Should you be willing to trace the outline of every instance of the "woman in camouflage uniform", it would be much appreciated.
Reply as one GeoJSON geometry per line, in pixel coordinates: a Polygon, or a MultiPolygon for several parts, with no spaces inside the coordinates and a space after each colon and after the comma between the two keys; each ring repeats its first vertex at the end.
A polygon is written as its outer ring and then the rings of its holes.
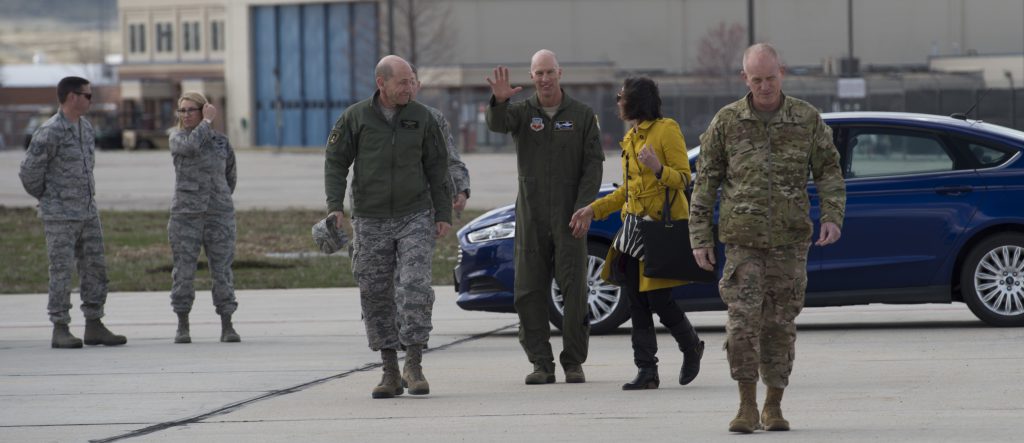
{"type": "Polygon", "coordinates": [[[199,92],[187,92],[178,101],[178,126],[170,133],[170,148],[175,169],[175,189],[168,226],[168,233],[174,264],[172,275],[171,304],[178,317],[178,326],[174,343],[191,343],[188,316],[195,298],[194,282],[200,248],[205,249],[213,282],[212,295],[214,304],[222,322],[221,342],[239,342],[240,338],[233,328],[231,318],[237,307],[233,284],[232,266],[236,235],[236,225],[232,195],[237,179],[235,156],[226,136],[213,130],[211,126],[218,110],[199,92]]]}

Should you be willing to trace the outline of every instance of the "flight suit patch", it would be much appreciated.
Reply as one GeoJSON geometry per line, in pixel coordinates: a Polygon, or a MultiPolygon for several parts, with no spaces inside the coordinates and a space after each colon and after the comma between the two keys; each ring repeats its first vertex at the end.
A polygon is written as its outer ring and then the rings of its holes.
{"type": "Polygon", "coordinates": [[[574,130],[574,121],[554,121],[554,131],[570,131],[574,130]]]}
{"type": "Polygon", "coordinates": [[[541,131],[544,127],[544,123],[542,118],[540,117],[533,117],[530,124],[530,129],[536,132],[537,132],[541,131]]]}
{"type": "Polygon", "coordinates": [[[330,133],[327,143],[329,145],[334,145],[338,141],[339,135],[340,137],[339,131],[333,129],[330,133]]]}
{"type": "Polygon", "coordinates": [[[400,124],[403,129],[417,129],[418,127],[418,121],[414,120],[401,120],[400,124]]]}

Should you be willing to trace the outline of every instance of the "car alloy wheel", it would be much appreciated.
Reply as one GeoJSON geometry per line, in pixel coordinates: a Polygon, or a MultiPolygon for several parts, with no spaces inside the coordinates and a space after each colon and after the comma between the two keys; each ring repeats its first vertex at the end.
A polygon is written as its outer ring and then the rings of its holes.
{"type": "MultiPolygon", "coordinates": [[[[591,329],[591,333],[598,334],[605,333],[615,329],[628,318],[628,303],[620,298],[620,288],[601,279],[600,275],[605,262],[604,258],[608,247],[591,242],[588,246],[587,279],[588,306],[591,329]]],[[[564,311],[564,300],[562,292],[556,280],[552,279],[551,289],[552,321],[556,327],[561,328],[562,318],[564,311]]]]}
{"type": "Polygon", "coordinates": [[[974,314],[987,323],[997,326],[1024,326],[1024,235],[1007,233],[997,235],[985,240],[975,247],[966,260],[961,279],[962,295],[974,314]]]}

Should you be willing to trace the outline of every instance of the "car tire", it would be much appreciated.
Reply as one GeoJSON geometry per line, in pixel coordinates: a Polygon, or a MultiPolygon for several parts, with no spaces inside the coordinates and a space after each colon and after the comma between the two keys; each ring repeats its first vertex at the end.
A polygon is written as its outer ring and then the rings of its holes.
{"type": "Polygon", "coordinates": [[[963,300],[977,317],[991,326],[1024,326],[1024,235],[1017,233],[1000,233],[985,239],[972,248],[963,263],[960,273],[960,284],[963,300]]]}
{"type": "MultiPolygon", "coordinates": [[[[621,291],[619,287],[604,281],[600,277],[601,272],[609,246],[595,241],[589,241],[587,246],[588,254],[587,276],[588,294],[588,306],[590,313],[590,333],[596,335],[604,334],[614,331],[629,318],[629,311],[628,300],[621,297],[621,291]]],[[[548,301],[550,312],[550,321],[556,328],[561,329],[563,320],[563,304],[561,292],[556,281],[552,279],[550,295],[548,301]]]]}
{"type": "Polygon", "coordinates": [[[151,150],[155,149],[155,146],[151,141],[147,140],[140,140],[137,145],[137,149],[142,149],[151,150]]]}

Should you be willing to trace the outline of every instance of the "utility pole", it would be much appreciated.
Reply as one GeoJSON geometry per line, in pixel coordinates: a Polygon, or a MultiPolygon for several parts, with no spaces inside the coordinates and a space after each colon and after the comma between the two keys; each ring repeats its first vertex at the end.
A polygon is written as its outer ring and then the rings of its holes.
{"type": "Polygon", "coordinates": [[[394,0],[388,0],[387,5],[388,34],[388,54],[395,54],[395,41],[394,18],[394,0]]]}
{"type": "Polygon", "coordinates": [[[747,27],[748,33],[748,47],[756,43],[755,38],[755,25],[754,4],[754,0],[747,0],[747,11],[748,15],[747,19],[748,23],[747,27]]]}

